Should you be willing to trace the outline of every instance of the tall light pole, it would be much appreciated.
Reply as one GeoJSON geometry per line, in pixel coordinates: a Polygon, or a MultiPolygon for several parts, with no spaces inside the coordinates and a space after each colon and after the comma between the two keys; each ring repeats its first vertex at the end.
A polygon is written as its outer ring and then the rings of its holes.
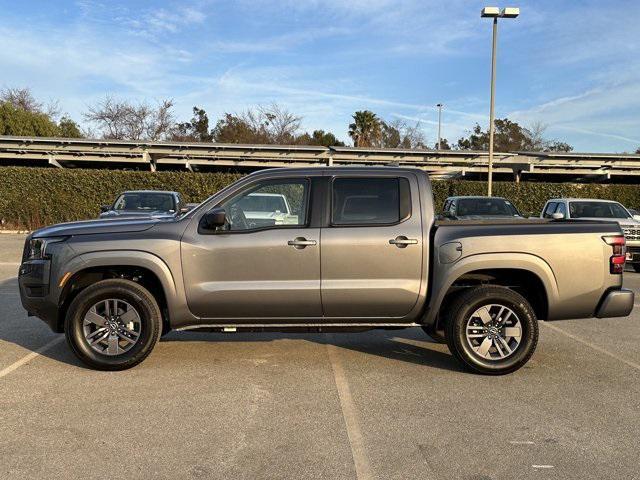
{"type": "Polygon", "coordinates": [[[493,18],[492,57],[490,99],[490,113],[489,136],[489,149],[488,172],[488,196],[492,196],[493,153],[494,149],[494,132],[495,88],[496,63],[497,45],[497,30],[498,18],[516,18],[519,14],[519,8],[508,7],[501,10],[497,7],[484,7],[481,12],[481,18],[493,18]]]}
{"type": "Polygon", "coordinates": [[[442,110],[443,104],[439,103],[435,106],[439,108],[438,119],[438,137],[437,150],[441,150],[441,124],[442,110]]]}

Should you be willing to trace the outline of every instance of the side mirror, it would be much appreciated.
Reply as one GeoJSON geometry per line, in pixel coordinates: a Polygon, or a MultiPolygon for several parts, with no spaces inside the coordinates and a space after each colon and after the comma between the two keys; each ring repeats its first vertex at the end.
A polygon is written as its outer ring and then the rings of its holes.
{"type": "Polygon", "coordinates": [[[556,220],[560,220],[565,218],[565,215],[563,213],[557,212],[552,214],[552,218],[556,220]]]}
{"type": "Polygon", "coordinates": [[[204,214],[200,221],[201,228],[208,230],[213,230],[224,225],[226,220],[226,211],[222,208],[214,208],[204,214]]]}
{"type": "Polygon", "coordinates": [[[103,213],[108,211],[112,208],[111,207],[110,205],[104,205],[100,206],[100,212],[103,213]]]}

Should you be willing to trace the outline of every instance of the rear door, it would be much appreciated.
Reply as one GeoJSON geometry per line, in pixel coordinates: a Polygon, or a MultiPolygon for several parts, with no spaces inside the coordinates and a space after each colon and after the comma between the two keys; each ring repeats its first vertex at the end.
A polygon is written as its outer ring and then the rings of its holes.
{"type": "Polygon", "coordinates": [[[322,307],[325,317],[344,319],[361,317],[374,318],[401,318],[408,314],[417,302],[421,284],[423,235],[417,179],[412,173],[369,173],[336,175],[329,179],[329,201],[326,222],[327,226],[322,229],[321,272],[322,307]]]}

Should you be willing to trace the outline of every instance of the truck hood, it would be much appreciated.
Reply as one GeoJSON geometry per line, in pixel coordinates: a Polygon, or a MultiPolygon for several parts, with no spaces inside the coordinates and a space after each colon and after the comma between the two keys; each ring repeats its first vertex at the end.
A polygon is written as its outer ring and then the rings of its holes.
{"type": "Polygon", "coordinates": [[[176,212],[169,212],[160,210],[154,211],[119,211],[109,210],[111,211],[104,212],[100,214],[100,218],[155,218],[174,217],[176,212]]]}
{"type": "Polygon", "coordinates": [[[34,238],[39,237],[46,237],[113,233],[118,233],[139,232],[147,230],[161,222],[169,221],[172,219],[165,219],[153,218],[143,219],[139,218],[133,219],[126,219],[115,218],[111,219],[105,219],[81,221],[57,224],[34,231],[32,235],[34,238]]]}
{"type": "Polygon", "coordinates": [[[525,218],[521,216],[497,215],[460,215],[455,218],[462,220],[525,220],[525,218]]]}
{"type": "Polygon", "coordinates": [[[590,217],[581,217],[574,220],[599,221],[614,222],[618,223],[622,227],[633,228],[637,228],[640,226],[640,222],[637,221],[631,218],[626,218],[622,219],[618,218],[591,217],[590,217]]]}

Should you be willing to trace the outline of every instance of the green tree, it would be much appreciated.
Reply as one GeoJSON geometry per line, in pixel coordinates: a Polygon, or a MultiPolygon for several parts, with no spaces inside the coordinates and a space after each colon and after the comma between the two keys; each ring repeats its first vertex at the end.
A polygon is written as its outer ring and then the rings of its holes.
{"type": "Polygon", "coordinates": [[[8,102],[2,102],[0,105],[0,135],[54,137],[59,135],[59,129],[55,122],[45,113],[32,112],[15,106],[8,102]]]}
{"type": "MultiPolygon", "coordinates": [[[[536,123],[529,129],[523,127],[516,122],[506,119],[495,119],[494,150],[500,152],[533,151],[550,151],[567,152],[573,150],[573,147],[567,143],[556,140],[549,140],[544,138],[544,131],[546,127],[540,123],[536,123]]],[[[470,135],[459,139],[457,145],[457,149],[468,150],[476,150],[485,151],[489,149],[489,131],[483,131],[479,124],[476,124],[470,135]]]]}
{"type": "Polygon", "coordinates": [[[171,136],[172,140],[181,141],[206,142],[211,142],[213,139],[213,133],[209,131],[209,121],[208,116],[205,110],[195,106],[193,108],[193,117],[189,122],[179,123],[176,126],[171,136]]]}
{"type": "MultiPolygon", "coordinates": [[[[442,138],[440,142],[440,150],[450,150],[452,149],[451,146],[446,138],[442,138]]],[[[438,144],[439,143],[435,142],[433,148],[434,149],[438,149],[438,144]]]]}
{"type": "Polygon", "coordinates": [[[375,113],[367,110],[362,111],[356,111],[352,117],[354,122],[349,125],[349,135],[352,139],[355,147],[368,147],[375,146],[380,140],[382,136],[382,125],[380,120],[375,113]]]}
{"type": "Polygon", "coordinates": [[[238,115],[225,113],[223,118],[219,119],[213,130],[213,138],[215,142],[226,143],[259,144],[266,144],[271,143],[269,136],[260,128],[257,132],[255,128],[238,115]]]}
{"type": "Polygon", "coordinates": [[[58,132],[57,136],[65,138],[83,138],[84,136],[76,122],[67,116],[63,116],[60,120],[58,124],[58,132]]]}
{"type": "Polygon", "coordinates": [[[345,146],[344,142],[338,140],[334,134],[330,132],[326,132],[323,130],[316,130],[310,135],[309,133],[305,133],[301,135],[297,138],[295,143],[301,145],[313,145],[329,147],[334,146],[345,146]]]}

